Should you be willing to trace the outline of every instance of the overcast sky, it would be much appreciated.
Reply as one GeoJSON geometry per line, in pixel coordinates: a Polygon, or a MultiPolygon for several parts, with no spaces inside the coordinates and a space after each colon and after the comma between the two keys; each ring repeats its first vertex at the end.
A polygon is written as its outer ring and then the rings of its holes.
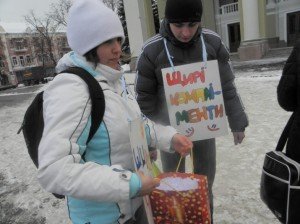
{"type": "Polygon", "coordinates": [[[58,2],[58,0],[0,0],[0,21],[5,22],[24,22],[24,20],[23,16],[28,14],[31,9],[33,9],[36,14],[40,16],[49,11],[50,4],[58,2]]]}

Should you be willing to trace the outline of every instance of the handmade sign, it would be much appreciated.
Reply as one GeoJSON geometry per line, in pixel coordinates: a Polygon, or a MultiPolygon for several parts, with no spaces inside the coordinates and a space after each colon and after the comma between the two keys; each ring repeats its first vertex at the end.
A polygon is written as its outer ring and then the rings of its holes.
{"type": "Polygon", "coordinates": [[[151,205],[155,224],[185,224],[189,223],[196,224],[211,224],[211,219],[208,195],[207,177],[202,175],[182,173],[165,173],[158,176],[160,179],[160,186],[153,191],[150,196],[151,205]]]}
{"type": "Polygon", "coordinates": [[[218,64],[216,60],[212,61],[208,61],[205,63],[202,62],[167,68],[162,69],[162,73],[169,116],[171,125],[193,141],[212,138],[227,134],[227,122],[221,85],[219,73],[218,64]]]}
{"type": "MultiPolygon", "coordinates": [[[[136,171],[142,171],[145,175],[152,176],[152,166],[149,154],[146,136],[144,123],[141,117],[129,122],[130,128],[130,138],[131,146],[133,154],[133,158],[135,166],[136,171]]],[[[143,199],[144,205],[146,212],[149,224],[154,224],[152,212],[150,202],[149,196],[144,196],[143,199]]]]}

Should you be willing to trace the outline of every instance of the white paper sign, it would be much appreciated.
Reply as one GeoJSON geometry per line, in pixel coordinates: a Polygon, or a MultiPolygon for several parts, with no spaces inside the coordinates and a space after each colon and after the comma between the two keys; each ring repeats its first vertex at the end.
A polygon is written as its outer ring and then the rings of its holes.
{"type": "MultiPolygon", "coordinates": [[[[142,119],[138,118],[130,122],[130,138],[131,146],[133,154],[133,158],[136,171],[142,171],[145,175],[152,176],[152,166],[149,154],[146,136],[144,123],[142,119]]],[[[151,206],[149,196],[144,196],[143,198],[144,206],[146,211],[148,222],[150,224],[154,224],[154,223],[151,206]]]]}
{"type": "Polygon", "coordinates": [[[222,90],[219,73],[218,64],[216,60],[212,61],[207,61],[206,65],[202,62],[178,66],[174,66],[175,72],[172,67],[163,69],[162,70],[165,92],[169,115],[171,125],[193,141],[213,138],[224,135],[228,133],[227,122],[222,90]]]}

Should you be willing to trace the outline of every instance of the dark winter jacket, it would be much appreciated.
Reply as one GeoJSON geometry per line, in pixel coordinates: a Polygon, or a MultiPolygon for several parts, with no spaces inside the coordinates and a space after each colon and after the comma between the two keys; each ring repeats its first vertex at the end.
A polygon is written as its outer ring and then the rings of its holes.
{"type": "Polygon", "coordinates": [[[281,107],[285,110],[295,112],[295,118],[292,125],[289,135],[287,146],[287,155],[291,158],[299,162],[300,162],[300,39],[296,44],[283,69],[282,77],[281,78],[277,89],[278,101],[281,107]]]}
{"type": "Polygon", "coordinates": [[[232,131],[243,131],[248,124],[248,120],[246,115],[240,98],[236,90],[234,82],[234,76],[231,68],[229,54],[223,43],[218,35],[212,31],[207,29],[199,29],[198,33],[193,38],[189,43],[184,43],[180,42],[175,38],[170,30],[169,25],[164,21],[161,26],[160,33],[150,39],[144,44],[141,55],[138,60],[137,68],[138,74],[136,82],[136,86],[137,100],[143,113],[155,121],[165,124],[169,124],[169,120],[161,69],[171,66],[168,60],[164,45],[163,39],[167,38],[167,46],[175,66],[180,65],[203,61],[202,56],[202,46],[200,36],[202,31],[207,51],[207,60],[218,60],[220,74],[224,100],[226,113],[228,117],[230,127],[232,131]]]}

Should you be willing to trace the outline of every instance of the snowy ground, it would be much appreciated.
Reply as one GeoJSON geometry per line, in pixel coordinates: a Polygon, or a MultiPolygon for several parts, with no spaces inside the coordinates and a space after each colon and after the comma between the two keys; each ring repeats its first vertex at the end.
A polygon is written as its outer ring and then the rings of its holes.
{"type": "MultiPolygon", "coordinates": [[[[278,105],[276,97],[276,89],[282,70],[274,70],[262,69],[256,72],[255,69],[236,73],[236,83],[249,116],[250,124],[246,131],[246,138],[242,145],[234,147],[232,135],[217,138],[217,173],[214,186],[215,202],[214,217],[215,223],[226,224],[274,224],[279,223],[260,200],[259,187],[262,164],[265,152],[269,151],[274,149],[278,138],[290,114],[281,109],[278,105]]],[[[17,130],[20,126],[24,112],[30,100],[14,107],[1,107],[0,112],[0,143],[0,224],[14,223],[21,224],[46,224],[70,223],[64,201],[55,199],[52,195],[42,190],[36,180],[36,170],[27,154],[22,135],[16,135],[17,130]]]]}
{"type": "Polygon", "coordinates": [[[278,105],[276,95],[276,88],[282,71],[275,71],[263,72],[257,73],[249,72],[237,74],[236,83],[243,100],[249,118],[250,124],[246,131],[246,138],[242,145],[238,146],[234,146],[231,136],[222,137],[217,139],[217,173],[214,186],[215,198],[215,217],[216,223],[256,224],[267,224],[280,223],[275,220],[273,215],[267,210],[265,205],[261,202],[259,194],[259,189],[261,170],[265,153],[275,148],[277,141],[290,114],[281,109],[278,105]]]}

